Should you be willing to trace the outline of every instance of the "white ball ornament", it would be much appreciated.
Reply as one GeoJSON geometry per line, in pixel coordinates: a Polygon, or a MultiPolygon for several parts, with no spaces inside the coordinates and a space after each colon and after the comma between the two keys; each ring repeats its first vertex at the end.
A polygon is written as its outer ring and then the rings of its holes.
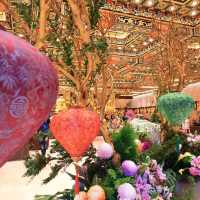
{"type": "Polygon", "coordinates": [[[120,185],[118,189],[118,199],[121,200],[135,200],[136,198],[136,194],[137,196],[135,188],[130,184],[129,183],[125,183],[121,185],[120,185]]]}

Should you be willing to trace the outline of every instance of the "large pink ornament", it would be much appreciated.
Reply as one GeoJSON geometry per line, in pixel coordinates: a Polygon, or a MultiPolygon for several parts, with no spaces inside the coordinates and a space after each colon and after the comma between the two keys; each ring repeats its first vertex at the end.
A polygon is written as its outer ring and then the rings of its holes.
{"type": "Polygon", "coordinates": [[[52,108],[56,101],[58,82],[56,72],[53,68],[48,58],[44,56],[35,48],[21,39],[9,33],[0,30],[0,166],[1,166],[16,153],[19,149],[23,147],[47,118],[52,108]]]}

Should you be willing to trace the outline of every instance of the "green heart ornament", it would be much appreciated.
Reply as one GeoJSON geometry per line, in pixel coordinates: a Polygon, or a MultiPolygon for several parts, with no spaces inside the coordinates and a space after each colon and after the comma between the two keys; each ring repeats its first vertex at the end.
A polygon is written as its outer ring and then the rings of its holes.
{"type": "Polygon", "coordinates": [[[167,121],[172,125],[180,125],[191,113],[194,109],[195,107],[195,103],[192,97],[188,95],[181,93],[175,92],[177,93],[169,93],[159,97],[157,105],[158,110],[167,121]]]}

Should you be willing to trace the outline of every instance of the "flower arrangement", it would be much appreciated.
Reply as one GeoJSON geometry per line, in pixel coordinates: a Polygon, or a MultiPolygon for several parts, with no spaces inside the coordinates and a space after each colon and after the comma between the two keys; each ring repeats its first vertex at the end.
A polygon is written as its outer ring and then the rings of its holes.
{"type": "MultiPolygon", "coordinates": [[[[167,184],[167,179],[166,175],[163,171],[162,167],[156,161],[149,158],[144,162],[137,160],[139,152],[137,150],[136,141],[138,140],[136,136],[136,132],[132,129],[130,125],[126,124],[119,132],[113,134],[113,142],[115,151],[119,154],[121,158],[117,167],[113,164],[113,160],[112,156],[114,156],[112,148],[109,144],[103,143],[97,147],[97,159],[96,163],[101,173],[104,171],[104,175],[96,173],[96,183],[102,187],[105,191],[106,199],[112,200],[116,199],[123,200],[145,200],[158,199],[168,200],[172,199],[172,192],[167,184]],[[100,159],[101,164],[99,166],[98,159],[100,159]],[[103,151],[103,157],[102,155],[99,151],[103,151]]],[[[92,167],[93,169],[95,164],[94,163],[92,167]]]]}
{"type": "Polygon", "coordinates": [[[191,146],[200,144],[200,135],[196,134],[193,134],[191,133],[187,135],[187,141],[191,146]]]}
{"type": "Polygon", "coordinates": [[[192,161],[191,162],[191,167],[189,169],[190,174],[193,176],[200,176],[200,156],[196,157],[193,157],[192,161]]]}

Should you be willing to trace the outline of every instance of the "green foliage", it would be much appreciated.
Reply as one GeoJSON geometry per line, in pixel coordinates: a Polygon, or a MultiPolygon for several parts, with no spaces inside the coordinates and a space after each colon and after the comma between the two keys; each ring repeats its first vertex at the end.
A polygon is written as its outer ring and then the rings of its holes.
{"type": "Polygon", "coordinates": [[[92,28],[95,28],[97,24],[100,17],[99,10],[105,3],[105,0],[88,0],[89,9],[90,13],[90,21],[92,28]]]}
{"type": "Polygon", "coordinates": [[[169,188],[171,193],[172,191],[174,193],[176,189],[177,176],[175,172],[171,169],[168,169],[165,173],[167,178],[166,183],[166,184],[169,188]]]}
{"type": "Polygon", "coordinates": [[[92,43],[85,44],[82,50],[82,52],[83,56],[85,52],[94,52],[96,49],[98,53],[99,51],[99,54],[102,54],[106,52],[108,45],[105,38],[97,38],[96,40],[91,42],[92,43]]]}
{"type": "Polygon", "coordinates": [[[58,153],[55,155],[47,155],[47,157],[45,157],[39,154],[33,155],[33,156],[28,158],[25,162],[26,171],[24,175],[24,176],[33,177],[39,174],[41,170],[45,168],[48,163],[54,160],[55,161],[57,161],[56,165],[52,166],[51,169],[52,170],[49,175],[49,177],[44,180],[43,181],[44,184],[47,183],[54,178],[63,167],[63,166],[67,166],[71,164],[73,162],[70,156],[69,155],[57,141],[53,141],[50,147],[51,149],[51,153],[58,153]]]}
{"type": "Polygon", "coordinates": [[[117,153],[119,153],[121,157],[122,161],[125,160],[136,160],[137,156],[137,146],[135,142],[135,141],[137,138],[137,134],[131,126],[132,125],[127,124],[117,133],[113,133],[112,136],[114,147],[117,153]]]}
{"type": "Polygon", "coordinates": [[[163,144],[153,144],[151,148],[142,154],[140,159],[143,160],[146,158],[144,157],[149,157],[156,160],[160,163],[162,163],[166,161],[168,159],[172,160],[174,164],[177,161],[172,159],[171,155],[175,153],[176,159],[178,158],[176,155],[176,141],[177,137],[175,136],[174,136],[169,139],[163,144]]]}
{"type": "Polygon", "coordinates": [[[65,200],[63,199],[70,200],[74,200],[74,195],[75,197],[74,191],[70,189],[65,189],[65,190],[61,192],[57,192],[56,194],[52,195],[37,195],[35,196],[35,200],[65,200]]]}
{"type": "Polygon", "coordinates": [[[63,43],[63,47],[64,53],[63,51],[64,56],[63,54],[64,60],[64,62],[69,66],[73,65],[72,64],[73,58],[72,54],[73,56],[72,52],[73,54],[72,50],[73,46],[73,42],[69,41],[65,41],[67,42],[63,43]]]}
{"type": "Polygon", "coordinates": [[[57,165],[55,165],[51,167],[51,171],[49,175],[46,179],[43,180],[43,184],[46,184],[56,177],[58,173],[63,167],[63,165],[55,164],[57,165]]]}
{"type": "Polygon", "coordinates": [[[95,43],[95,44],[97,51],[99,51],[101,53],[105,53],[108,47],[108,45],[105,38],[102,38],[98,39],[95,43]]]}
{"type": "MultiPolygon", "coordinates": [[[[44,132],[40,131],[38,132],[40,133],[37,133],[36,137],[38,141],[40,141],[44,138],[44,132]]],[[[48,133],[45,133],[45,136],[50,137],[52,136],[50,135],[52,135],[50,130],[48,130],[48,133]]]]}
{"type": "Polygon", "coordinates": [[[62,162],[68,165],[72,163],[73,161],[70,156],[65,150],[59,143],[59,142],[55,140],[56,141],[53,141],[50,148],[51,148],[51,151],[49,152],[53,153],[57,153],[56,157],[51,156],[51,158],[58,160],[60,162],[62,162]]]}
{"type": "Polygon", "coordinates": [[[24,175],[25,176],[31,176],[33,177],[39,174],[42,169],[49,163],[50,159],[47,159],[43,156],[39,154],[36,154],[35,156],[27,158],[27,160],[25,162],[25,166],[27,170],[24,175]]]}
{"type": "Polygon", "coordinates": [[[13,4],[16,8],[19,14],[20,15],[21,15],[24,20],[25,21],[26,21],[29,26],[29,27],[34,28],[35,28],[37,23],[38,23],[39,14],[38,9],[39,11],[39,0],[33,0],[31,4],[27,4],[23,2],[17,2],[13,3],[13,4]]]}
{"type": "Polygon", "coordinates": [[[122,184],[124,183],[128,183],[133,184],[134,180],[134,178],[132,177],[124,177],[124,176],[120,170],[108,169],[107,172],[107,174],[100,184],[101,184],[104,189],[106,193],[107,200],[116,200],[116,196],[117,196],[116,192],[118,187],[122,184]]]}
{"type": "Polygon", "coordinates": [[[160,123],[161,121],[159,114],[156,112],[154,112],[151,116],[151,117],[150,121],[156,123],[160,123]]]}
{"type": "Polygon", "coordinates": [[[195,103],[191,96],[181,93],[169,93],[160,97],[157,104],[158,110],[165,118],[171,125],[180,125],[191,113],[195,107],[195,103]]]}

